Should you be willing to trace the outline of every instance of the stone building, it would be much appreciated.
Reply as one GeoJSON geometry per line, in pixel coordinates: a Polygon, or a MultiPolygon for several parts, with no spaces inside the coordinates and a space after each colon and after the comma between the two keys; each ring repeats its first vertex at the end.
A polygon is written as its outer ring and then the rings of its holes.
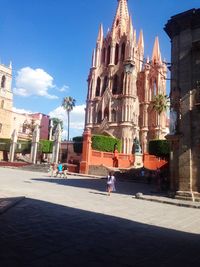
{"type": "Polygon", "coordinates": [[[151,59],[144,59],[144,45],[143,32],[140,31],[138,40],[136,36],[136,31],[133,26],[131,17],[128,9],[127,0],[119,0],[115,17],[114,18],[111,30],[110,29],[104,37],[103,26],[100,25],[96,44],[96,48],[93,53],[92,64],[88,79],[88,91],[86,109],[85,128],[91,129],[92,133],[100,134],[104,134],[116,137],[122,140],[122,153],[132,153],[133,141],[135,137],[139,138],[143,153],[148,151],[148,143],[150,139],[158,138],[163,139],[167,132],[167,123],[166,114],[162,113],[160,117],[152,107],[152,101],[154,97],[159,94],[166,94],[166,76],[167,70],[166,65],[162,59],[160,50],[158,37],[156,36],[151,59]]]}
{"type": "Polygon", "coordinates": [[[13,96],[11,88],[12,78],[12,68],[11,63],[8,67],[4,65],[0,64],[0,138],[10,138],[11,134],[12,126],[11,127],[12,121],[12,114],[13,100],[13,96]]]}
{"type": "Polygon", "coordinates": [[[200,200],[200,9],[193,9],[174,16],[167,22],[165,29],[166,32],[170,38],[172,46],[171,51],[171,91],[170,95],[171,101],[171,122],[170,133],[167,138],[171,141],[171,156],[170,163],[171,189],[176,192],[177,198],[184,198],[200,200]]]}

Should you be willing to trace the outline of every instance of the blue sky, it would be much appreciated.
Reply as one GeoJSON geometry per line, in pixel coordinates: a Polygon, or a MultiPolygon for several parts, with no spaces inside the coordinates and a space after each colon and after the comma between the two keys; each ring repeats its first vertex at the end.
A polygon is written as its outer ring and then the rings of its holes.
{"type": "MultiPolygon", "coordinates": [[[[75,98],[77,107],[72,114],[72,119],[71,136],[80,135],[84,119],[84,108],[87,91],[87,78],[91,62],[92,51],[95,46],[99,25],[102,22],[105,34],[111,26],[117,7],[117,0],[78,0],[74,1],[66,0],[0,0],[1,7],[0,24],[0,34],[1,38],[0,47],[0,59],[2,64],[8,65],[11,59],[13,67],[13,82],[12,86],[14,93],[14,108],[28,110],[32,112],[41,112],[47,114],[56,115],[66,121],[66,118],[59,107],[64,96],[71,96],[75,98]]],[[[164,0],[160,1],[156,0],[151,1],[145,0],[128,0],[129,11],[132,16],[133,24],[137,31],[137,38],[140,29],[143,29],[145,48],[145,56],[151,56],[155,36],[159,36],[161,52],[163,58],[170,62],[170,41],[163,28],[167,21],[171,16],[192,8],[198,8],[200,4],[199,0],[164,0]]]]}

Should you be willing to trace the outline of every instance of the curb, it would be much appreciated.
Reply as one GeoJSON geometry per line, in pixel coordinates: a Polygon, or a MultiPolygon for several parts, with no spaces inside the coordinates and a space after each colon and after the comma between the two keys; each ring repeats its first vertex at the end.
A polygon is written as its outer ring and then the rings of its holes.
{"type": "Polygon", "coordinates": [[[16,197],[0,198],[0,215],[7,211],[9,209],[13,207],[19,203],[21,201],[25,199],[25,197],[23,196],[21,197],[16,197]]]}
{"type": "Polygon", "coordinates": [[[160,203],[166,204],[173,205],[181,207],[191,208],[200,209],[200,205],[199,204],[191,203],[186,203],[176,202],[168,200],[164,200],[155,198],[151,198],[140,196],[136,197],[135,195],[133,198],[141,200],[150,201],[160,203]]]}

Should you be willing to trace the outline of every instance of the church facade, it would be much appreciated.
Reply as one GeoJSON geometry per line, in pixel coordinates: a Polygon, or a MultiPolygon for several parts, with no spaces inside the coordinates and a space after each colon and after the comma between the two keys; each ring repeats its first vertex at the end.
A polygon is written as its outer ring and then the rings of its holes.
{"type": "Polygon", "coordinates": [[[167,132],[167,117],[165,113],[159,115],[153,108],[153,100],[155,96],[161,94],[166,96],[166,82],[167,68],[161,56],[158,37],[156,36],[151,59],[144,59],[144,44],[143,33],[141,30],[137,39],[137,37],[128,8],[127,0],[118,0],[118,4],[116,14],[113,21],[112,28],[104,36],[103,26],[100,25],[95,49],[93,53],[91,66],[88,78],[88,91],[86,105],[85,129],[90,129],[93,134],[100,134],[109,135],[121,139],[122,143],[122,152],[128,154],[132,153],[133,142],[135,138],[139,139],[143,154],[148,151],[148,141],[156,138],[163,139],[167,132]]]}

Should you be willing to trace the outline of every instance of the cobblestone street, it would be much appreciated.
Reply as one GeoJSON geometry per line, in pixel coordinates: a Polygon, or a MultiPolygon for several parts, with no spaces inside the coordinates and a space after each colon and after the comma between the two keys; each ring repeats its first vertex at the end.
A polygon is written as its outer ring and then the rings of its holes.
{"type": "Polygon", "coordinates": [[[46,174],[19,170],[0,168],[0,197],[5,198],[20,198],[18,202],[12,207],[0,214],[0,267],[19,266],[51,267],[68,266],[169,266],[200,266],[200,260],[199,248],[200,244],[200,209],[187,208],[135,199],[133,195],[141,191],[144,195],[153,190],[155,186],[117,181],[117,192],[108,197],[105,191],[105,180],[70,176],[66,179],[50,178],[46,174]]]}

